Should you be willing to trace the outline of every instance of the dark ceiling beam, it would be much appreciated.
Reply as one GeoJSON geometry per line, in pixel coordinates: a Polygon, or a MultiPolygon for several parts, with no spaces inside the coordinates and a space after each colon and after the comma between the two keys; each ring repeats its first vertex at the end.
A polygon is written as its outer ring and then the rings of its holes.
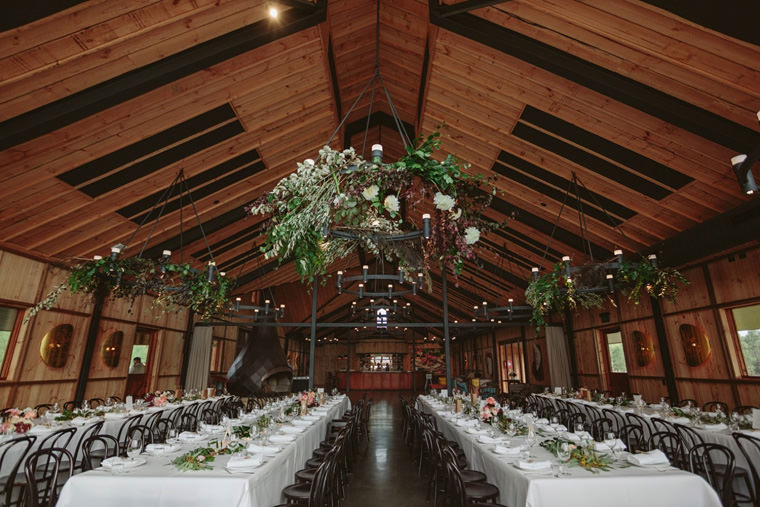
{"type": "Polygon", "coordinates": [[[318,0],[316,6],[291,8],[281,13],[275,26],[268,18],[233,31],[108,80],[0,123],[0,151],[43,135],[170,83],[284,37],[324,22],[326,18],[326,0],[318,0]]]}
{"type": "Polygon", "coordinates": [[[447,5],[441,5],[439,0],[430,0],[431,5],[438,4],[434,8],[438,15],[445,17],[465,13],[473,10],[490,6],[501,3],[505,3],[510,0],[466,0],[455,4],[447,5]]]}
{"type": "Polygon", "coordinates": [[[753,145],[757,133],[749,128],[628,77],[581,58],[521,33],[468,13],[443,16],[435,9],[431,8],[430,13],[431,23],[521,60],[578,84],[715,143],[732,149],[738,153],[743,153],[747,146],[753,145]]]}
{"type": "MultiPolygon", "coordinates": [[[[392,129],[398,133],[397,126],[392,116],[384,111],[374,111],[370,116],[369,126],[367,123],[367,115],[348,124],[345,128],[344,139],[344,148],[351,146],[351,138],[355,135],[371,128],[380,126],[392,129]]],[[[408,123],[402,120],[401,122],[407,134],[411,139],[415,139],[415,128],[408,123]]]]}

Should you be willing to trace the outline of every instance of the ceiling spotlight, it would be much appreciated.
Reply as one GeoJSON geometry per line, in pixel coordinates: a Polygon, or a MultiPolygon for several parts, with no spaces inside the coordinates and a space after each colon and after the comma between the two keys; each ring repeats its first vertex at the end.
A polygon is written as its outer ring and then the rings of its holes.
{"type": "Polygon", "coordinates": [[[278,11],[276,7],[272,6],[268,10],[270,18],[275,19],[277,19],[278,15],[278,11]]]}
{"type": "Polygon", "coordinates": [[[731,158],[731,163],[741,189],[746,195],[752,195],[758,191],[758,187],[754,179],[751,169],[752,161],[747,162],[747,154],[741,154],[731,158]]]}

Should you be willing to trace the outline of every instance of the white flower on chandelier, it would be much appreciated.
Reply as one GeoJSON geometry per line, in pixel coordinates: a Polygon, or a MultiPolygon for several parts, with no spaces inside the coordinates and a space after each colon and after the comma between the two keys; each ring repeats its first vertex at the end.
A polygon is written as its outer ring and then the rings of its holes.
{"type": "Polygon", "coordinates": [[[455,204],[455,200],[451,196],[437,192],[434,196],[433,202],[438,210],[447,211],[453,208],[455,204]]]}
{"type": "Polygon", "coordinates": [[[473,227],[466,227],[464,235],[466,244],[470,245],[476,243],[480,238],[480,232],[477,228],[473,227]]]}
{"type": "Polygon", "coordinates": [[[460,208],[456,208],[458,209],[454,212],[450,212],[451,214],[451,218],[452,220],[456,220],[460,217],[462,213],[462,209],[460,208]]]}
{"type": "Polygon", "coordinates": [[[378,186],[373,184],[362,191],[362,194],[365,199],[369,201],[372,201],[377,197],[379,190],[378,186]]]}
{"type": "Polygon", "coordinates": [[[399,202],[395,195],[390,194],[386,197],[383,204],[386,209],[391,213],[396,213],[400,210],[399,202]]]}

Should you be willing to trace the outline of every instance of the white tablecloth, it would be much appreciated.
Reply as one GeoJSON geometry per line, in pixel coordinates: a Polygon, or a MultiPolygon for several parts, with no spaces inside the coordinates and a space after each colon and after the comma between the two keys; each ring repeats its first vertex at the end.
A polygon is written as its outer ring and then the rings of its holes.
{"type": "MultiPolygon", "coordinates": [[[[470,434],[442,416],[449,408],[438,408],[434,400],[426,397],[419,397],[424,410],[435,415],[438,427],[448,439],[457,441],[466,454],[470,468],[484,472],[490,482],[500,489],[500,503],[513,507],[521,506],[532,507],[607,507],[611,506],[622,507],[656,506],[669,507],[720,507],[721,503],[715,491],[699,476],[678,470],[658,471],[650,469],[631,467],[594,474],[578,466],[569,468],[570,476],[557,478],[551,475],[527,474],[517,469],[505,458],[492,452],[493,445],[482,444],[477,441],[478,435],[470,434]]],[[[557,460],[539,445],[531,450],[537,460],[557,460]]],[[[516,436],[511,442],[514,447],[525,440],[516,436]]]]}
{"type": "MultiPolygon", "coordinates": [[[[281,490],[294,481],[294,473],[304,467],[304,463],[325,436],[330,422],[350,407],[350,402],[344,395],[333,403],[325,416],[298,435],[294,441],[273,457],[266,458],[266,462],[252,474],[230,474],[223,468],[230,456],[216,457],[213,470],[203,471],[179,471],[169,463],[179,454],[168,457],[147,457],[147,464],[117,477],[105,471],[92,471],[74,476],[65,484],[58,502],[58,507],[100,505],[112,507],[147,505],[163,507],[215,506],[240,507],[269,507],[283,502],[281,490]]],[[[182,453],[202,445],[196,443],[184,445],[182,453]]]]}

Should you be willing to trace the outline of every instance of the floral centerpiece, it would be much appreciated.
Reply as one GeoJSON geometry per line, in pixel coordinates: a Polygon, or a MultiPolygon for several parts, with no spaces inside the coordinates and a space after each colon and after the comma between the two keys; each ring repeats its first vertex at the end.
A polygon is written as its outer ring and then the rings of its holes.
{"type": "Polygon", "coordinates": [[[28,432],[31,428],[33,424],[33,420],[37,418],[37,411],[31,408],[26,408],[22,410],[17,408],[10,408],[5,411],[5,420],[0,425],[0,433],[6,433],[12,431],[22,434],[28,432]]]}
{"type": "Polygon", "coordinates": [[[147,394],[144,398],[147,406],[161,407],[166,406],[169,402],[174,400],[175,397],[173,393],[169,392],[154,391],[156,392],[147,394]]]}
{"type": "Polygon", "coordinates": [[[497,406],[496,400],[492,397],[488,397],[486,402],[481,409],[480,415],[481,419],[484,423],[490,423],[493,418],[498,416],[501,411],[497,406]]]}
{"type": "Polygon", "coordinates": [[[359,247],[390,261],[396,261],[403,273],[411,278],[421,271],[427,275],[430,264],[436,263],[451,270],[455,275],[461,271],[465,259],[475,259],[474,247],[483,232],[499,225],[482,218],[481,213],[489,205],[495,189],[490,180],[466,174],[467,166],[450,154],[441,161],[431,157],[440,146],[440,134],[436,132],[413,147],[407,147],[406,153],[399,161],[389,164],[365,161],[353,148],[337,151],[327,146],[320,150],[318,159],[298,163],[296,172],[278,182],[272,191],[245,207],[251,215],[271,215],[266,228],[266,241],[261,248],[266,258],[279,257],[280,261],[295,259],[297,273],[305,280],[325,274],[327,266],[359,247]],[[417,218],[404,218],[401,212],[403,204],[410,210],[425,200],[431,200],[435,215],[429,240],[382,241],[377,234],[393,234],[421,228],[417,218]],[[350,230],[359,239],[352,239],[334,236],[324,237],[323,233],[330,230],[350,230]],[[479,189],[485,184],[490,192],[479,189]]]}
{"type": "Polygon", "coordinates": [[[316,407],[319,405],[316,397],[316,393],[312,391],[304,391],[299,394],[298,400],[302,406],[306,406],[307,408],[311,408],[316,407]]]}
{"type": "Polygon", "coordinates": [[[558,447],[563,444],[568,446],[570,453],[569,461],[573,464],[576,464],[593,473],[598,473],[601,471],[609,471],[611,468],[611,458],[595,451],[593,445],[593,440],[586,445],[580,445],[558,438],[553,438],[539,444],[554,455],[558,455],[558,447]]]}

